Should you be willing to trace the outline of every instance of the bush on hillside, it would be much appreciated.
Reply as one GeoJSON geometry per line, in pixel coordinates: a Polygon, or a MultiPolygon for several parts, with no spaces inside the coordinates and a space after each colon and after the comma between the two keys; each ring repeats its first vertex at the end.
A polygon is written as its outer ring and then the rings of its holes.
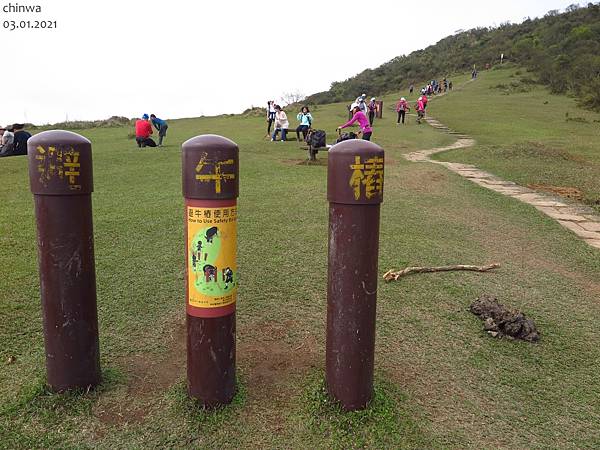
{"type": "Polygon", "coordinates": [[[492,67],[499,64],[500,54],[504,54],[505,60],[525,67],[535,75],[539,83],[546,85],[555,93],[565,93],[577,96],[580,104],[600,111],[600,4],[589,3],[586,8],[571,4],[561,15],[555,10],[548,13],[542,18],[533,20],[528,19],[519,24],[504,23],[495,28],[477,28],[446,37],[434,45],[393,59],[375,69],[368,69],[353,77],[341,82],[333,82],[329,90],[312,95],[306,101],[312,104],[348,101],[364,91],[374,95],[380,95],[407,87],[416,81],[443,77],[453,73],[469,71],[475,66],[480,69],[489,63],[492,67]]]}

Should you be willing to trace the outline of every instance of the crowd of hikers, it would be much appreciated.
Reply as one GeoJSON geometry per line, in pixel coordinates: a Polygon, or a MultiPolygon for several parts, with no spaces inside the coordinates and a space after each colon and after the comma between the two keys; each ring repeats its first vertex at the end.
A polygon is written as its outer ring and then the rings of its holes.
{"type": "MultiPolygon", "coordinates": [[[[370,141],[373,134],[373,124],[383,104],[373,97],[367,103],[367,95],[363,93],[348,107],[350,120],[338,126],[336,130],[340,136],[338,141],[357,137],[370,141]],[[353,132],[341,134],[343,130],[356,124],[360,129],[358,134],[353,132]]],[[[162,147],[168,128],[167,122],[159,118],[154,114],[144,114],[135,121],[135,140],[139,148],[150,147],[162,147]],[[158,144],[152,137],[156,130],[158,137],[158,144]]],[[[27,141],[32,135],[25,130],[25,124],[13,124],[5,127],[0,127],[0,157],[23,155],[27,155],[27,141]]],[[[267,136],[273,142],[277,141],[280,134],[280,142],[286,142],[290,125],[287,115],[283,108],[271,100],[267,102],[267,136]]],[[[443,81],[432,80],[420,90],[421,94],[413,105],[417,116],[416,120],[419,125],[425,116],[429,96],[452,90],[452,82],[443,77],[443,81]]],[[[313,117],[308,106],[302,106],[296,116],[298,124],[295,130],[298,142],[307,141],[316,134],[320,141],[325,139],[325,131],[313,129],[313,117]]],[[[404,96],[396,103],[397,125],[403,125],[411,107],[404,96]]],[[[414,89],[414,85],[410,84],[409,91],[412,95],[414,89]]]]}
{"type": "MultiPolygon", "coordinates": [[[[265,137],[270,137],[272,142],[277,141],[277,137],[281,132],[281,138],[280,142],[285,142],[287,138],[287,133],[290,127],[289,121],[286,113],[280,105],[275,104],[275,101],[269,99],[267,106],[267,133],[265,137]],[[273,127],[273,133],[270,132],[273,127]]],[[[307,106],[303,106],[298,113],[296,117],[299,124],[295,130],[298,142],[300,139],[300,134],[301,132],[304,140],[307,138],[308,133],[312,126],[313,119],[309,109],[307,106]]]]}
{"type": "Polygon", "coordinates": [[[31,134],[23,128],[25,128],[25,124],[12,124],[5,127],[0,127],[0,157],[27,155],[27,142],[31,136],[31,134]]]}
{"type": "MultiPolygon", "coordinates": [[[[336,130],[340,136],[339,140],[360,137],[365,140],[371,140],[375,118],[380,116],[382,104],[375,96],[367,102],[367,95],[363,93],[348,107],[349,119],[346,123],[338,126],[336,130]],[[357,134],[352,132],[342,134],[342,130],[357,124],[360,130],[357,134]]],[[[394,107],[397,113],[397,125],[404,125],[406,121],[406,116],[413,107],[416,114],[416,124],[422,124],[430,97],[450,91],[453,87],[453,82],[445,77],[440,81],[433,79],[420,89],[420,95],[411,107],[408,100],[404,97],[400,98],[394,107]]],[[[273,142],[277,141],[280,135],[280,142],[286,142],[290,128],[290,121],[284,109],[273,100],[268,100],[266,109],[267,121],[267,132],[265,136],[273,142]]],[[[309,140],[313,127],[313,119],[308,106],[302,106],[296,117],[298,122],[297,128],[295,128],[297,140],[301,142],[300,132],[303,140],[310,144],[309,140]]],[[[409,88],[410,94],[414,92],[415,87],[412,83],[409,88]]]]}
{"type": "MultiPolygon", "coordinates": [[[[366,95],[362,93],[349,108],[349,121],[339,126],[337,130],[339,131],[352,125],[358,123],[361,130],[362,138],[369,141],[372,134],[372,127],[379,105],[373,96],[368,104],[366,101],[366,95]]],[[[277,141],[279,134],[281,134],[280,142],[285,142],[287,139],[287,134],[290,128],[289,120],[286,113],[280,105],[276,104],[274,100],[268,100],[266,109],[267,117],[267,132],[265,137],[269,138],[273,142],[277,141]]],[[[298,125],[295,129],[297,140],[301,142],[300,134],[302,134],[302,140],[307,141],[313,124],[313,117],[308,106],[302,106],[296,117],[298,125]]]]}
{"type": "Polygon", "coordinates": [[[140,119],[137,119],[135,123],[135,136],[136,142],[139,148],[150,147],[162,147],[164,138],[166,137],[168,126],[167,122],[159,118],[154,114],[143,114],[140,119]],[[153,133],[153,127],[155,128],[158,134],[158,144],[150,137],[153,133]]]}

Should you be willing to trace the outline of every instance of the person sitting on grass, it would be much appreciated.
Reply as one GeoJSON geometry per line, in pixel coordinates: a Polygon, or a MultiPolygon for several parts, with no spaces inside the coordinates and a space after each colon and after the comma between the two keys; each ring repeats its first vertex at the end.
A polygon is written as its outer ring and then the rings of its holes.
{"type": "Polygon", "coordinates": [[[13,143],[14,137],[12,125],[9,125],[5,128],[1,128],[2,132],[0,143],[0,156],[12,156],[13,143]]]}
{"type": "Polygon", "coordinates": [[[13,151],[13,155],[27,155],[27,141],[33,136],[28,131],[24,130],[25,124],[14,124],[12,127],[14,132],[13,151]]]}
{"type": "Polygon", "coordinates": [[[149,137],[153,134],[152,127],[149,121],[149,117],[147,114],[143,114],[142,118],[137,120],[135,124],[135,129],[136,141],[140,149],[147,146],[154,147],[156,146],[155,142],[149,137]]]}
{"type": "Polygon", "coordinates": [[[151,113],[150,118],[152,123],[158,132],[159,139],[158,146],[158,147],[162,147],[163,138],[166,137],[168,126],[167,122],[155,116],[157,115],[151,113]]]}
{"type": "Polygon", "coordinates": [[[370,125],[367,117],[361,109],[359,105],[355,103],[352,106],[353,117],[346,123],[338,127],[337,130],[340,130],[348,127],[352,125],[357,121],[361,129],[362,135],[362,139],[370,141],[372,134],[372,129],[370,125]]]}
{"type": "Polygon", "coordinates": [[[302,132],[304,141],[305,140],[308,132],[312,125],[312,116],[308,107],[307,106],[303,106],[300,113],[299,112],[297,116],[297,120],[300,121],[300,125],[296,129],[297,139],[300,143],[300,132],[302,132]]]}
{"type": "Polygon", "coordinates": [[[289,122],[286,114],[279,105],[275,105],[276,114],[275,115],[275,128],[272,136],[271,141],[276,141],[278,133],[281,131],[281,142],[285,142],[288,129],[289,129],[289,122]]]}

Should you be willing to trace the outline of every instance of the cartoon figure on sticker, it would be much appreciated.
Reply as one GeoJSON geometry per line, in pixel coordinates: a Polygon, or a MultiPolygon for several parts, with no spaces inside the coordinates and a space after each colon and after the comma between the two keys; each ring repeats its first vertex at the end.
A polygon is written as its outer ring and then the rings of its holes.
{"type": "Polygon", "coordinates": [[[198,274],[197,267],[198,261],[197,256],[195,252],[192,252],[192,271],[194,272],[195,276],[195,280],[197,283],[198,279],[198,274]]]}
{"type": "Polygon", "coordinates": [[[205,276],[205,280],[207,283],[212,282],[216,282],[217,280],[217,268],[209,264],[205,264],[203,268],[204,276],[205,276]]]}
{"type": "Polygon", "coordinates": [[[216,299],[228,297],[235,294],[237,286],[237,279],[235,257],[235,236],[231,239],[231,231],[227,225],[220,227],[210,225],[203,227],[196,227],[190,232],[193,233],[188,251],[188,263],[190,288],[198,295],[212,297],[216,299]]]}
{"type": "Polygon", "coordinates": [[[218,235],[218,227],[210,227],[206,232],[206,241],[207,243],[211,243],[213,242],[213,238],[218,235]]]}
{"type": "Polygon", "coordinates": [[[230,267],[226,267],[228,268],[223,269],[223,278],[225,285],[225,289],[228,289],[230,284],[233,284],[234,280],[233,279],[233,272],[230,267]]]}

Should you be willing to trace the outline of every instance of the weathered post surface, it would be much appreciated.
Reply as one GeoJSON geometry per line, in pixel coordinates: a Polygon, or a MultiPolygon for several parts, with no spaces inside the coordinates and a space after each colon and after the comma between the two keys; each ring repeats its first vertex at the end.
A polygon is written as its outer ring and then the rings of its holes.
{"type": "Polygon", "coordinates": [[[235,314],[238,280],[237,261],[237,198],[239,194],[239,150],[235,143],[223,137],[214,135],[202,135],[190,139],[182,145],[182,167],[183,195],[185,200],[186,292],[187,329],[187,364],[188,394],[207,408],[230,403],[235,393],[235,374],[236,360],[235,337],[236,318],[235,314]]]}
{"type": "Polygon", "coordinates": [[[365,408],[373,397],[373,380],[376,304],[378,272],[378,257],[380,206],[383,199],[384,165],[384,151],[374,143],[356,139],[341,142],[330,149],[328,157],[328,172],[327,193],[329,204],[329,236],[326,353],[326,382],[329,395],[340,403],[346,411],[365,408]]]}
{"type": "Polygon", "coordinates": [[[376,117],[380,119],[383,117],[383,100],[378,100],[380,101],[376,101],[377,107],[376,113],[376,117]]]}
{"type": "Polygon", "coordinates": [[[30,187],[34,197],[35,213],[37,225],[37,242],[46,358],[47,380],[51,389],[57,392],[78,388],[89,389],[97,385],[101,380],[99,356],[99,346],[91,194],[93,190],[92,157],[91,142],[78,134],[66,131],[45,131],[34,136],[28,140],[28,158],[30,187]]]}

